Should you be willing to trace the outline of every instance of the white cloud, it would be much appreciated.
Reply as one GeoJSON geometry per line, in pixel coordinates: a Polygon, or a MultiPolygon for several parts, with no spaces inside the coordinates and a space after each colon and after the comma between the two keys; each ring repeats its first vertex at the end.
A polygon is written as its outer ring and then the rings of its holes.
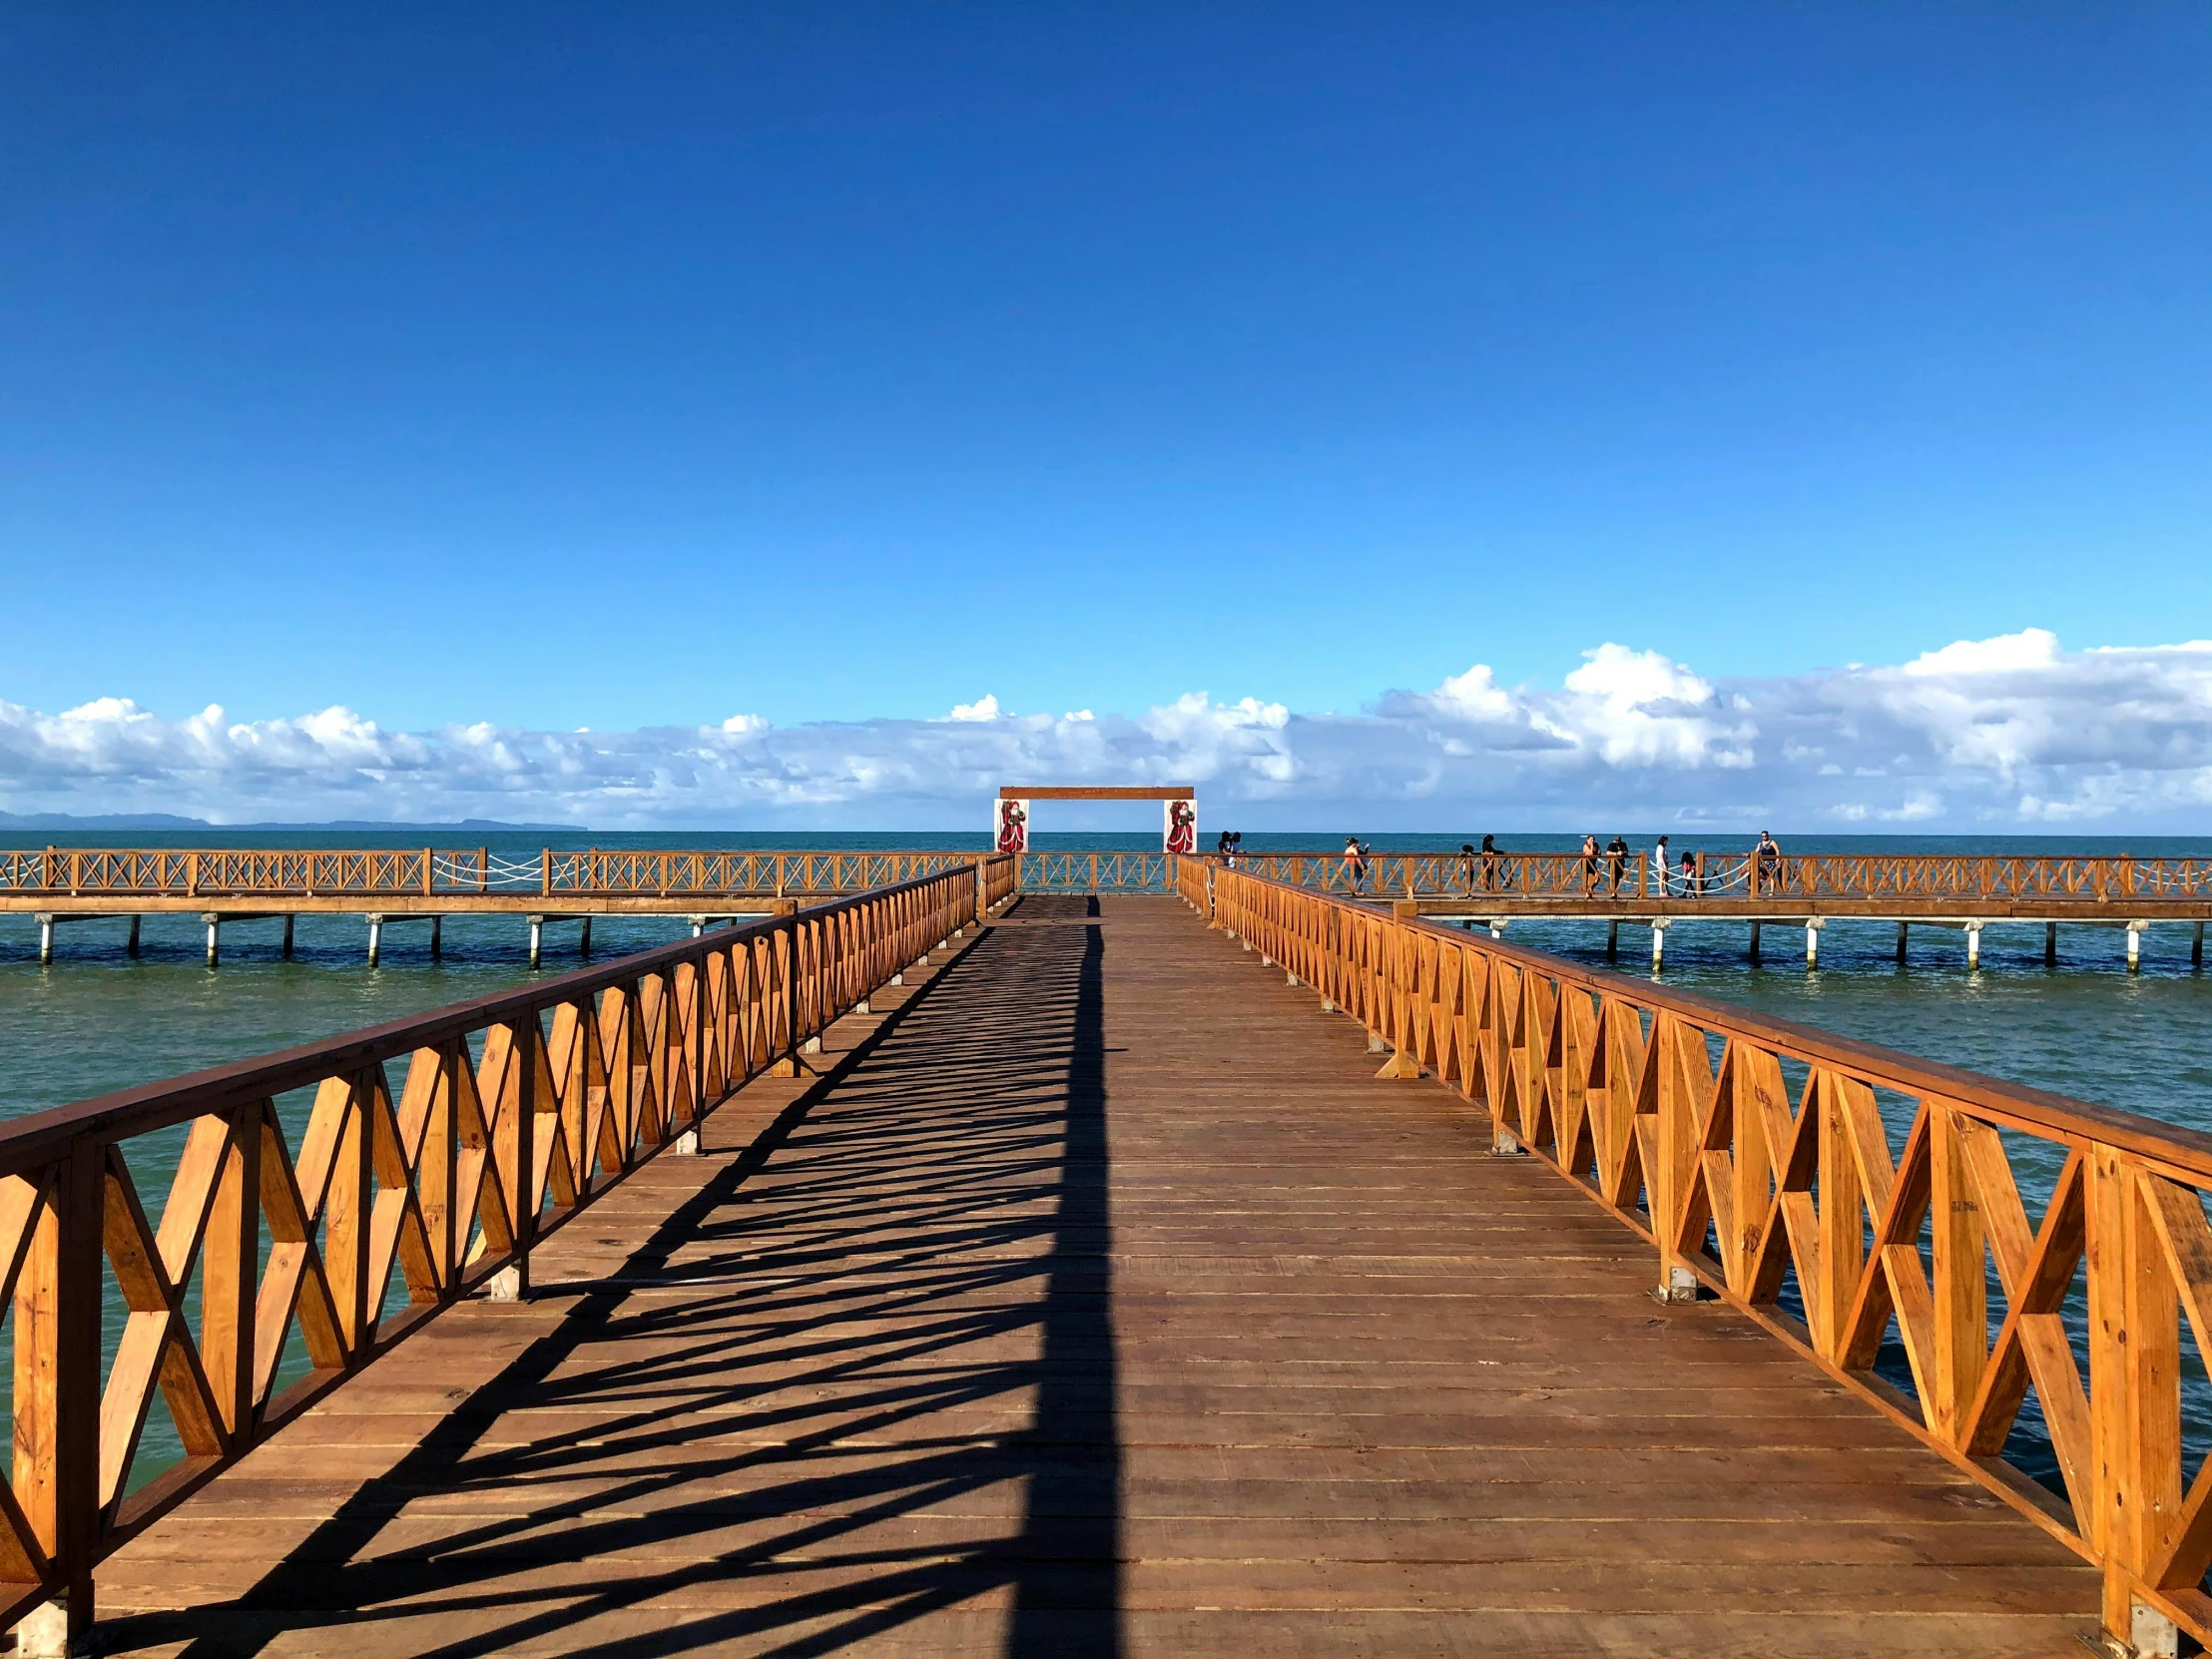
{"type": "Polygon", "coordinates": [[[1280,702],[1192,693],[1136,714],[1013,715],[988,694],[938,720],[888,719],[780,728],[749,714],[694,728],[558,732],[469,724],[400,734],[339,706],[290,719],[234,723],[218,705],[175,721],[111,697],[51,715],[0,702],[0,807],[13,812],[164,811],[218,819],[556,819],[601,827],[734,826],[767,822],[923,828],[967,824],[1001,783],[1197,783],[1214,823],[1230,812],[1246,825],[1472,828],[1912,825],[1918,828],[2212,828],[2212,643],[2068,651],[2044,630],[1955,643],[1896,666],[1856,666],[1784,678],[1713,682],[1657,651],[1603,643],[1552,687],[1506,687],[1480,662],[1425,692],[1387,692],[1360,715],[1299,715],[1280,702]]]}

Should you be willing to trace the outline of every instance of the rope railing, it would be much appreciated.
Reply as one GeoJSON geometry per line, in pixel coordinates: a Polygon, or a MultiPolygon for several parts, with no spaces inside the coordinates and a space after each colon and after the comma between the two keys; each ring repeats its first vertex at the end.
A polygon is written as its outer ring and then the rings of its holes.
{"type": "Polygon", "coordinates": [[[2212,1471],[2183,1440],[2185,1385],[2200,1421],[2209,1390],[2191,1355],[2212,1354],[2212,1136],[1981,1076],[1239,870],[1215,868],[1183,896],[1368,1030],[1388,1078],[1432,1076],[1488,1110],[1498,1152],[1535,1154],[1652,1244],[1662,1300],[1711,1295],[1748,1315],[2105,1571],[2105,1632],[2131,1644],[2140,1613],[2172,1621],[2201,1641],[2212,1635],[2212,1471]],[[2047,1445],[2049,1486],[2021,1461],[2015,1432],[2047,1445]]]}

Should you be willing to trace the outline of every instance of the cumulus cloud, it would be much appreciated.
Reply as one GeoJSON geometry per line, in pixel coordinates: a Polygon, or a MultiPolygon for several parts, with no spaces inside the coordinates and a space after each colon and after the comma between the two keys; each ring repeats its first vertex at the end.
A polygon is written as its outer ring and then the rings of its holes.
{"type": "Polygon", "coordinates": [[[1282,702],[1191,693],[1140,713],[1020,714],[988,693],[940,718],[779,726],[745,713],[697,728],[556,732],[463,723],[428,732],[392,732],[342,706],[279,721],[230,722],[219,705],[175,720],[110,697],[53,715],[0,702],[0,806],[12,812],[173,812],[221,820],[551,818],[609,828],[706,827],[769,823],[926,828],[967,824],[1002,783],[1195,783],[1208,803],[1253,827],[1581,828],[1592,826],[1820,827],[2205,829],[2212,824],[2212,643],[2069,651],[2043,630],[1936,648],[1899,666],[1862,665],[1775,679],[1710,680],[1661,652],[1605,642],[1550,686],[1506,686],[1481,662],[1423,692],[1387,691],[1358,714],[1296,713],[1282,702]]]}

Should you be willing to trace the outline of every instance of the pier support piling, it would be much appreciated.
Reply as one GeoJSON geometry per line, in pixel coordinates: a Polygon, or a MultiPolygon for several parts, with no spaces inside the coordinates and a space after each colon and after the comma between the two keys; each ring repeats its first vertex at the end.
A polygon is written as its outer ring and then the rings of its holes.
{"type": "Polygon", "coordinates": [[[1500,939],[1504,938],[1507,922],[1506,918],[1491,918],[1487,924],[1490,936],[1494,939],[1500,939]]]}
{"type": "Polygon", "coordinates": [[[528,918],[528,965],[533,971],[542,967],[542,953],[544,917],[533,915],[528,918]]]}
{"type": "Polygon", "coordinates": [[[1967,947],[1967,955],[1966,964],[1969,971],[1978,970],[1982,925],[1978,922],[1969,922],[1964,929],[1967,947]]]}
{"type": "Polygon", "coordinates": [[[1651,968],[1656,973],[1663,969],[1664,945],[1667,923],[1664,918],[1655,918],[1651,924],[1651,968]]]}
{"type": "Polygon", "coordinates": [[[1761,954],[1762,923],[1754,919],[1750,924],[1749,960],[1755,963],[1759,962],[1761,954]]]}
{"type": "Polygon", "coordinates": [[[2055,966],[2057,959],[2057,924],[2053,921],[2045,924],[2044,959],[2046,966],[2055,966]]]}
{"type": "Polygon", "coordinates": [[[282,959],[289,960],[294,956],[294,930],[295,916],[287,912],[283,917],[281,948],[282,959]]]}
{"type": "Polygon", "coordinates": [[[1608,921],[1607,952],[1609,957],[1616,956],[1618,952],[1619,934],[1619,924],[1618,919],[1608,921]]]}
{"type": "Polygon", "coordinates": [[[2139,971],[2142,933],[2146,924],[2140,921],[2130,921],[2125,928],[2126,938],[2127,970],[2131,973],[2139,971]]]}
{"type": "Polygon", "coordinates": [[[2191,961],[2193,967],[2201,968],[2203,964],[2205,923],[2199,919],[2193,926],[2191,961]]]}
{"type": "Polygon", "coordinates": [[[37,918],[39,929],[39,959],[41,966],[50,965],[53,959],[53,946],[56,918],[50,914],[40,914],[37,918]]]}
{"type": "Polygon", "coordinates": [[[1897,925],[1896,960],[1902,966],[1908,959],[1909,922],[1900,920],[1897,925]]]}
{"type": "Polygon", "coordinates": [[[210,968],[218,967],[220,958],[220,944],[221,916],[209,912],[203,918],[206,924],[206,965],[210,968]]]}
{"type": "Polygon", "coordinates": [[[380,960],[380,951],[383,921],[381,916],[369,916],[367,920],[368,930],[367,965],[371,968],[378,967],[380,960]]]}
{"type": "Polygon", "coordinates": [[[143,917],[134,913],[130,918],[130,923],[127,944],[127,954],[135,959],[141,954],[141,925],[143,917]]]}
{"type": "Polygon", "coordinates": [[[433,959],[439,959],[442,954],[442,916],[431,916],[430,951],[433,959]]]}
{"type": "Polygon", "coordinates": [[[586,956],[590,954],[592,946],[592,922],[590,916],[582,918],[580,938],[580,952],[586,956]]]}
{"type": "Polygon", "coordinates": [[[1806,925],[1806,966],[1809,971],[1819,968],[1819,944],[1823,923],[1822,918],[1808,918],[1806,925]]]}

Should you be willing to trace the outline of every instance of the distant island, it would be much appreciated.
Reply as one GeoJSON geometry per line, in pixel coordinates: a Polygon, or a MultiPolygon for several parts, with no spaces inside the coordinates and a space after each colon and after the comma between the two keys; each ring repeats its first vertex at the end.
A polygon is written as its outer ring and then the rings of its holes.
{"type": "Polygon", "coordinates": [[[516,831],[586,833],[588,826],[568,824],[514,823],[476,819],[442,823],[340,820],[316,823],[269,822],[218,825],[203,819],[164,814],[115,814],[88,816],[46,813],[18,815],[0,811],[0,831],[15,830],[81,831],[135,830],[171,831],[209,830],[329,831],[338,830],[388,832],[410,830],[504,832],[516,831]]]}

